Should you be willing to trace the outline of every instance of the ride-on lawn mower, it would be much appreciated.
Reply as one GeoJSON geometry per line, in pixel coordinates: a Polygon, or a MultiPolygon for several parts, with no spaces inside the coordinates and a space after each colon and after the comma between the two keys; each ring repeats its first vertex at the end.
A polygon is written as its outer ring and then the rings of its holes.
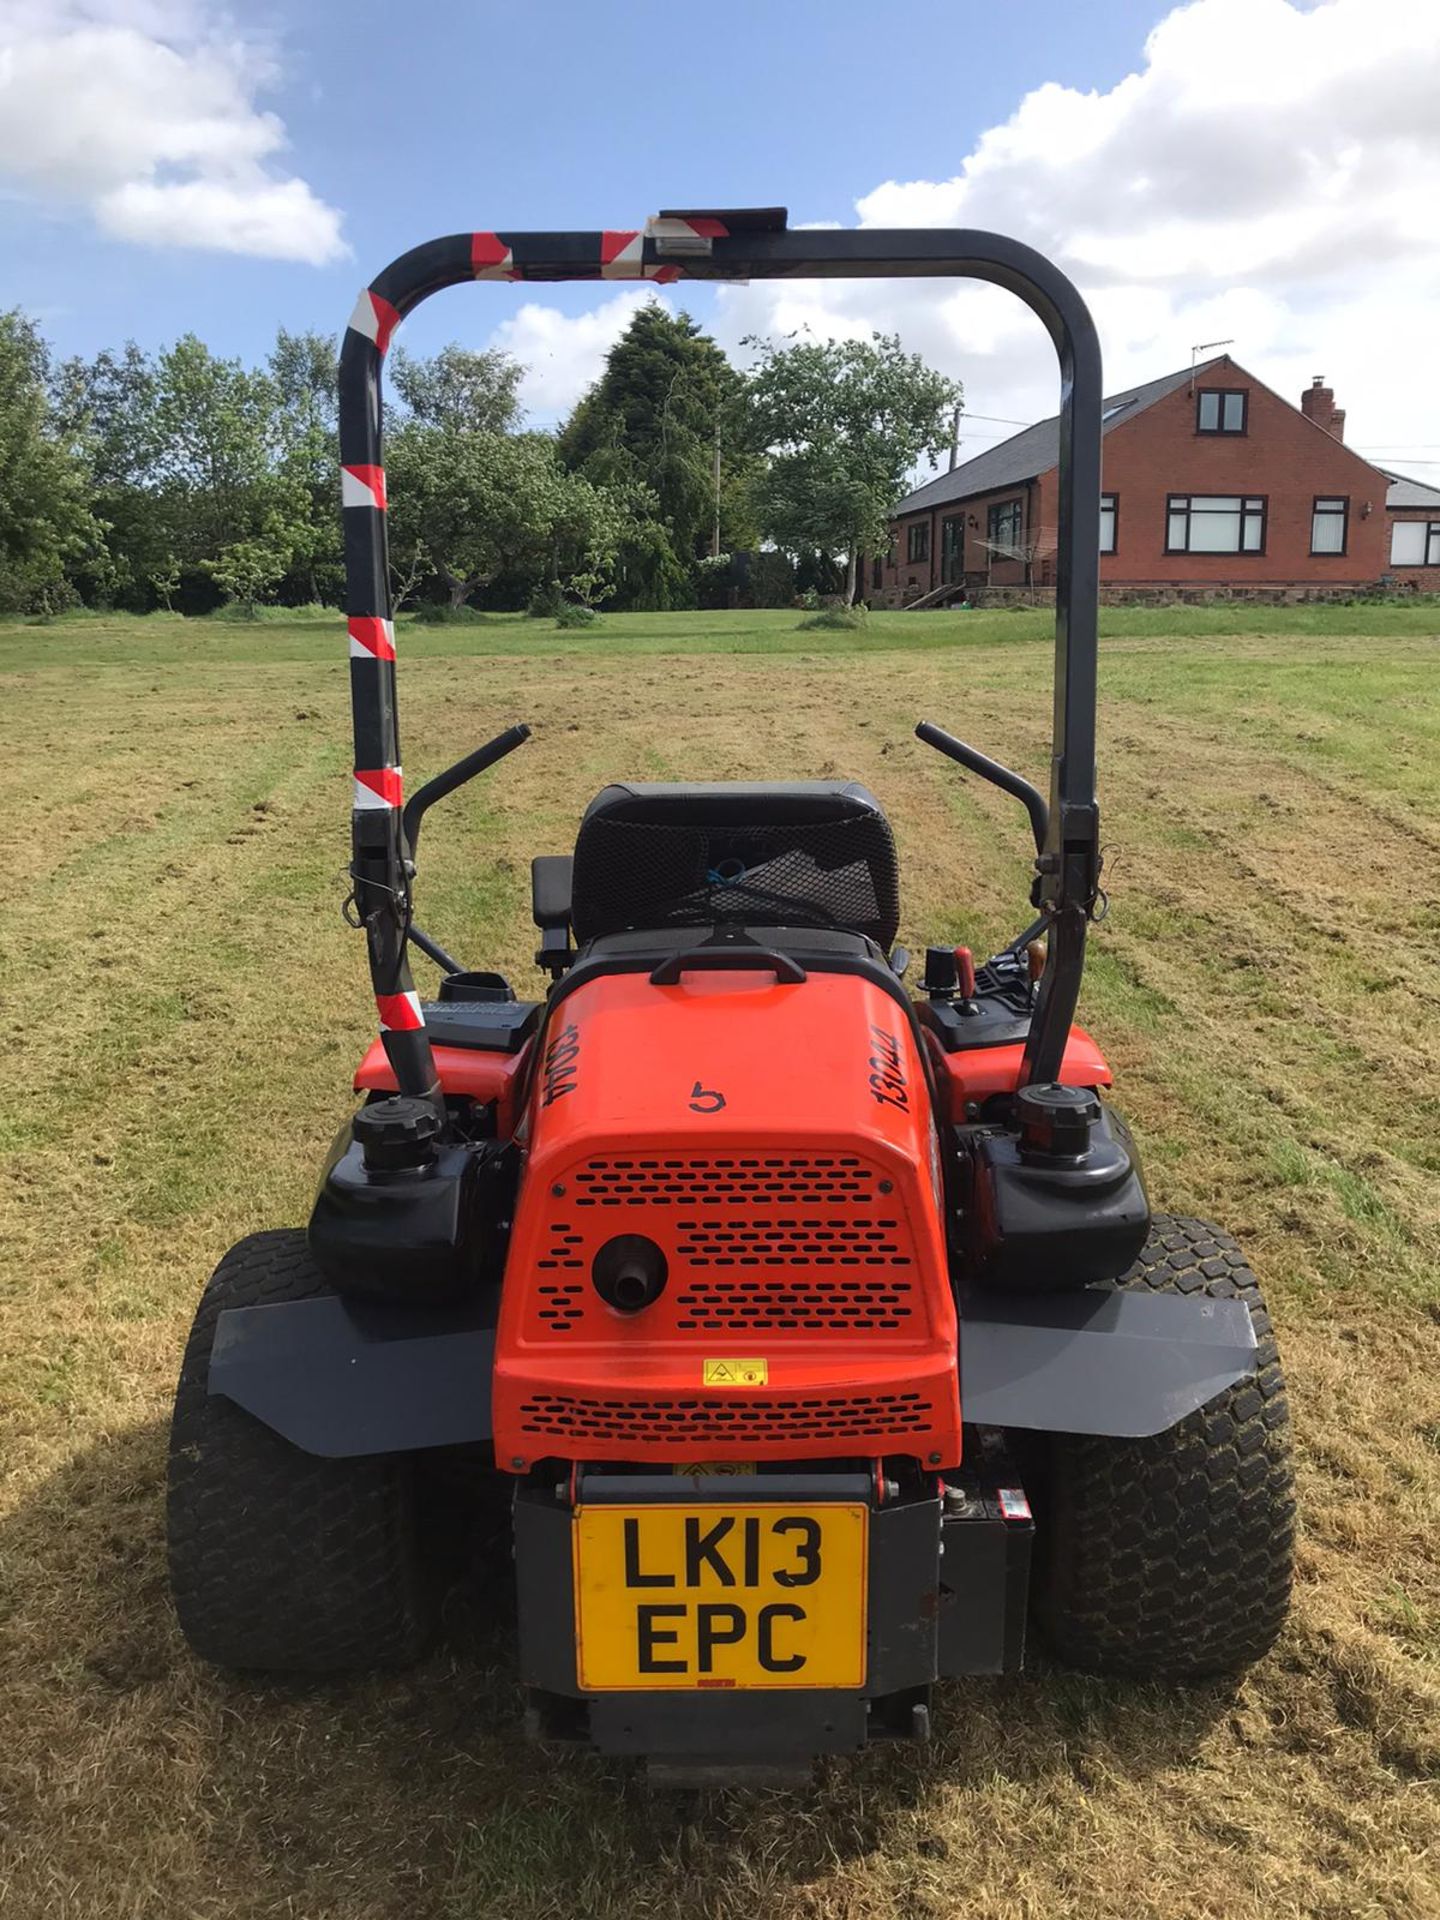
{"type": "Polygon", "coordinates": [[[1180,1681],[1243,1667],[1271,1646],[1288,1605],[1293,1523],[1286,1406],[1275,1343],[1257,1283],[1232,1238],[1200,1221],[1151,1216],[1131,1137],[1103,1094],[1112,1074],[1075,1016],[1087,929],[1102,900],[1094,771],[1101,405],[1099,343],[1078,293],[1045,259],[1018,243],[975,231],[787,231],[783,211],[668,212],[636,232],[454,235],[405,254],[362,295],[341,354],[341,448],[354,728],[353,917],[364,928],[382,1031],[354,1079],[363,1101],[335,1139],[307,1231],[259,1233],[229,1252],[203,1294],[173,1415],[169,1566],[180,1623],[195,1651],[222,1666],[307,1672],[409,1661],[431,1634],[445,1542],[464,1526],[466,1487],[504,1475],[511,1493],[519,1659],[534,1734],[648,1760],[653,1777],[683,1782],[774,1778],[879,1737],[924,1736],[937,1678],[1017,1670],[1031,1619],[1054,1656],[1091,1671],[1180,1681]],[[931,724],[919,738],[1024,803],[1037,849],[1029,927],[978,969],[964,948],[931,947],[917,998],[902,985],[896,848],[879,801],[854,781],[611,785],[586,808],[572,855],[536,858],[532,886],[545,998],[521,1001],[499,974],[463,968],[411,918],[421,824],[428,809],[527,739],[517,725],[402,799],[380,436],[381,358],[398,319],[435,290],[463,280],[669,279],[903,275],[973,276],[1014,290],[1046,324],[1062,368],[1055,722],[1050,796],[931,724]],[[439,999],[422,1004],[408,970],[412,945],[440,968],[439,999]]]}

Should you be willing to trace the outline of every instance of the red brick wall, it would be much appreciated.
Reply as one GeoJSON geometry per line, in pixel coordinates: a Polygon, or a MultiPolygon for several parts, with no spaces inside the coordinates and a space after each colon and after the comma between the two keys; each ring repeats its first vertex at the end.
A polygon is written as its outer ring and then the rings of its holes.
{"type": "Polygon", "coordinates": [[[896,534],[882,570],[882,587],[873,587],[873,562],[865,573],[866,597],[875,605],[902,606],[941,584],[943,522],[957,515],[964,517],[964,571],[984,576],[989,568],[990,584],[997,586],[1024,586],[1026,569],[1022,561],[991,560],[986,550],[989,507],[1017,499],[1021,502],[1024,537],[1029,538],[1029,487],[1024,483],[945,505],[894,523],[896,534]],[[918,522],[928,522],[930,529],[930,558],[924,563],[907,562],[909,527],[918,522]]]}
{"type": "Polygon", "coordinates": [[[1396,509],[1385,516],[1386,571],[1391,574],[1395,585],[1404,590],[1426,592],[1440,592],[1440,567],[1431,567],[1407,565],[1391,566],[1389,559],[1390,526],[1397,520],[1429,522],[1440,521],[1440,506],[1431,509],[1417,508],[1396,509]]]}
{"type": "Polygon", "coordinates": [[[1244,435],[1197,434],[1195,399],[1188,384],[1107,433],[1103,445],[1103,489],[1118,495],[1119,517],[1116,553],[1102,557],[1101,578],[1107,584],[1223,585],[1236,587],[1298,583],[1318,585],[1372,585],[1389,566],[1384,476],[1228,360],[1201,371],[1195,385],[1248,392],[1247,429],[1244,435]],[[1166,554],[1167,495],[1184,494],[1267,495],[1264,554],[1166,554]],[[1310,554],[1312,507],[1316,496],[1345,496],[1351,501],[1346,554],[1310,554]]]}

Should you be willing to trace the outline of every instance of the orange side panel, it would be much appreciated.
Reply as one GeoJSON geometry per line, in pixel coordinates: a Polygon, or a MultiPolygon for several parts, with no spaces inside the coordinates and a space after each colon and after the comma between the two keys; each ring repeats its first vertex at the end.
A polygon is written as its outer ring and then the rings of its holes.
{"type": "MultiPolygon", "coordinates": [[[[513,1055],[435,1044],[432,1049],[442,1089],[447,1094],[498,1104],[498,1131],[502,1138],[513,1132],[515,1094],[528,1052],[528,1045],[513,1055]]],[[[380,1038],[376,1038],[357,1069],[353,1083],[356,1091],[397,1091],[397,1082],[380,1038]]]]}
{"type": "MultiPolygon", "coordinates": [[[[930,1050],[942,1093],[948,1082],[951,1119],[963,1120],[967,1103],[984,1101],[994,1095],[1016,1090],[1023,1058],[1023,1043],[944,1053],[937,1045],[930,1050]]],[[[1089,1088],[1112,1085],[1113,1075],[1098,1046],[1084,1028],[1073,1026],[1063,1059],[1061,1079],[1067,1085],[1089,1088]]]]}

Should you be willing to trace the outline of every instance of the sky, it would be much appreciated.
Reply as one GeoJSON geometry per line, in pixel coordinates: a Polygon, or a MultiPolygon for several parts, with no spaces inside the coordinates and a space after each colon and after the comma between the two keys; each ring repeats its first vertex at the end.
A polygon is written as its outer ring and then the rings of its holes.
{"type": "MultiPolygon", "coordinates": [[[[902,10],[851,0],[410,0],[0,0],[0,304],[25,307],[62,355],[135,340],[152,349],[193,331],[219,352],[259,360],[279,327],[338,330],[363,286],[390,257],[430,235],[466,229],[634,227],[663,205],[788,205],[791,224],[973,226],[1016,235],[1052,255],[1092,302],[1112,392],[1188,364],[1193,346],[1225,340],[1236,360],[1290,398],[1323,373],[1348,413],[1347,440],[1382,463],[1440,480],[1440,384],[1434,369],[1440,290],[1440,0],[1024,0],[941,0],[902,10]]],[[[970,283],[864,282],[665,289],[480,285],[439,296],[407,322],[400,339],[420,353],[450,340],[508,347],[528,368],[522,394],[534,426],[563,419],[640,300],[687,307],[740,359],[746,334],[891,332],[966,386],[962,459],[1056,408],[1054,355],[1037,322],[1009,295],[970,283]]]]}

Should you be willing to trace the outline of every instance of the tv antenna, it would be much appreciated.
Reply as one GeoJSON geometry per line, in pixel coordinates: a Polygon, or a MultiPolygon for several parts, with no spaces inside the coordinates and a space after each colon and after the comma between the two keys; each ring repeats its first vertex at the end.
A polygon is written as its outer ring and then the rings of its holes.
{"type": "Polygon", "coordinates": [[[1193,375],[1196,369],[1199,355],[1234,343],[1234,337],[1202,343],[1196,343],[1191,346],[1192,362],[1191,369],[1193,390],[1193,375]]]}

